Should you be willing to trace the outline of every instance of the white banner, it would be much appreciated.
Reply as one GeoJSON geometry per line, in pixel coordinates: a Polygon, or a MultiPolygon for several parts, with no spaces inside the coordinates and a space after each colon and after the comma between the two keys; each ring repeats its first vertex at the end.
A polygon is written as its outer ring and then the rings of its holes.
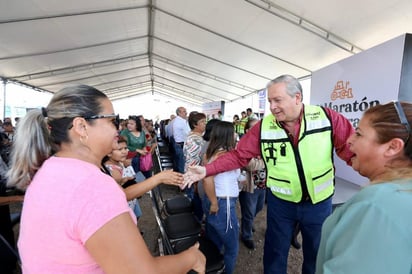
{"type": "MultiPolygon", "coordinates": [[[[312,74],[311,88],[311,104],[319,105],[327,107],[341,113],[351,121],[352,125],[356,128],[364,111],[374,105],[386,103],[389,101],[398,99],[404,49],[405,41],[405,35],[396,38],[324,68],[317,71],[312,74]]],[[[336,176],[359,185],[363,185],[368,179],[361,176],[345,163],[335,156],[336,176]]]]}

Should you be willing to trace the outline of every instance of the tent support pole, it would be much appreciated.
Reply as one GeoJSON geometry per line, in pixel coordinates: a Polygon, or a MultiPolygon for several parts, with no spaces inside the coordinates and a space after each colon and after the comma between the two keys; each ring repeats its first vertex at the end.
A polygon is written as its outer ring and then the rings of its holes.
{"type": "Polygon", "coordinates": [[[5,111],[6,113],[6,89],[7,83],[6,79],[2,78],[1,79],[1,80],[3,84],[3,120],[6,114],[5,111]]]}

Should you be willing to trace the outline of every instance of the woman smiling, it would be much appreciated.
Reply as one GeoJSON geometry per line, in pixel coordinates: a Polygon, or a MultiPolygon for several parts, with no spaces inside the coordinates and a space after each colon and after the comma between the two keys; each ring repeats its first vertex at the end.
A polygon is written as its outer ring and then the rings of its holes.
{"type": "Polygon", "coordinates": [[[362,175],[370,179],[370,184],[334,212],[324,223],[320,247],[317,259],[317,273],[383,273],[412,273],[412,220],[410,211],[412,207],[412,146],[411,141],[412,104],[404,102],[394,102],[373,107],[365,112],[355,132],[347,141],[351,151],[355,154],[352,160],[352,167],[362,175]]]}

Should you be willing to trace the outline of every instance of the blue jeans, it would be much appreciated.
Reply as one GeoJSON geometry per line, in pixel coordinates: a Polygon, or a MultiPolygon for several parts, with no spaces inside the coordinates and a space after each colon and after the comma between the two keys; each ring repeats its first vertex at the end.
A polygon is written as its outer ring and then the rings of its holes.
{"type": "Polygon", "coordinates": [[[173,136],[169,137],[168,142],[169,153],[172,155],[174,154],[174,147],[175,143],[174,145],[175,142],[173,137],[171,137],[173,136]]]}
{"type": "Polygon", "coordinates": [[[205,208],[207,208],[206,215],[206,235],[218,248],[222,252],[224,248],[225,273],[229,274],[233,273],[235,266],[239,248],[239,228],[236,213],[236,204],[237,198],[229,198],[229,200],[222,198],[218,198],[218,203],[219,209],[217,214],[209,214],[210,204],[209,200],[206,195],[204,201],[205,208]],[[230,211],[228,213],[228,202],[230,211]]]}
{"type": "Polygon", "coordinates": [[[138,153],[136,156],[132,158],[131,164],[136,174],[137,173],[140,171],[140,156],[138,153]]]}
{"type": "Polygon", "coordinates": [[[315,273],[316,259],[320,241],[322,225],[324,221],[332,212],[332,197],[313,205],[311,200],[299,203],[294,203],[282,200],[274,196],[269,190],[267,194],[267,227],[264,246],[264,274],[279,274],[287,273],[287,259],[293,232],[296,221],[300,222],[300,226],[302,237],[302,246],[304,259],[302,269],[302,274],[311,274],[315,273]]]}
{"type": "Polygon", "coordinates": [[[253,236],[252,232],[253,222],[256,216],[263,208],[265,200],[266,189],[255,189],[253,194],[242,190],[239,194],[239,199],[242,219],[241,220],[241,235],[242,239],[247,240],[252,240],[253,236]]]}
{"type": "Polygon", "coordinates": [[[176,143],[174,145],[174,153],[175,167],[175,171],[182,173],[184,173],[185,159],[183,151],[183,146],[176,143]]]}
{"type": "Polygon", "coordinates": [[[202,201],[199,195],[195,190],[194,187],[195,189],[194,183],[191,187],[187,187],[185,190],[185,193],[187,197],[191,200],[193,204],[193,208],[194,214],[197,220],[201,223],[203,219],[203,214],[204,216],[202,201]]]}
{"type": "Polygon", "coordinates": [[[128,202],[130,208],[131,208],[135,215],[138,220],[142,215],[142,211],[139,203],[137,198],[134,199],[128,202]]]}

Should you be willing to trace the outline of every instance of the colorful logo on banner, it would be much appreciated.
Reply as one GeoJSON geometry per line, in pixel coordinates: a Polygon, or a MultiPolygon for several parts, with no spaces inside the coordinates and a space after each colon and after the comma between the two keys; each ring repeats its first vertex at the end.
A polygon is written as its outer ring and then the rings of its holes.
{"type": "Polygon", "coordinates": [[[348,81],[344,84],[345,83],[341,80],[337,82],[331,94],[331,100],[334,101],[337,99],[353,98],[352,90],[353,89],[349,87],[350,82],[348,81]]]}
{"type": "Polygon", "coordinates": [[[338,80],[335,85],[330,94],[330,102],[325,102],[319,105],[330,108],[345,115],[346,118],[352,123],[353,127],[357,127],[363,112],[369,108],[376,105],[380,104],[380,100],[369,100],[367,96],[365,96],[361,99],[357,98],[355,93],[350,85],[350,81],[338,80]]]}

